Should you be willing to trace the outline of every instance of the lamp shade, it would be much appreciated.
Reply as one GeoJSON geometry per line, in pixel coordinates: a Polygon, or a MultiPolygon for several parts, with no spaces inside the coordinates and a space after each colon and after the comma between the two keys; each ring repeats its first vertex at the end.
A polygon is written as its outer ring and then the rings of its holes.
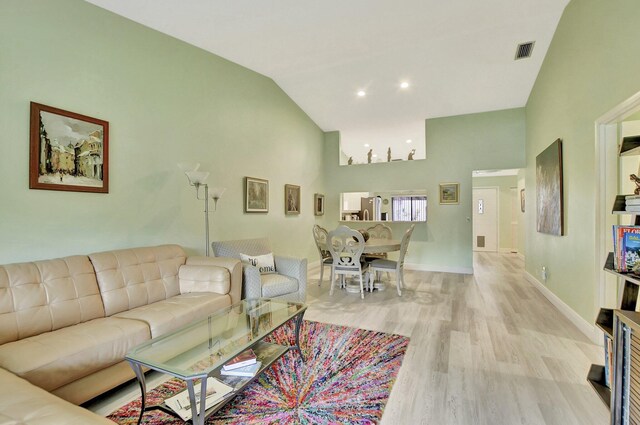
{"type": "Polygon", "coordinates": [[[214,188],[210,188],[209,191],[211,195],[211,198],[215,200],[220,199],[225,191],[226,191],[226,188],[222,188],[216,187],[214,188]]]}
{"type": "Polygon", "coordinates": [[[203,184],[207,179],[209,175],[209,172],[199,171],[187,171],[185,173],[192,184],[203,184]]]}

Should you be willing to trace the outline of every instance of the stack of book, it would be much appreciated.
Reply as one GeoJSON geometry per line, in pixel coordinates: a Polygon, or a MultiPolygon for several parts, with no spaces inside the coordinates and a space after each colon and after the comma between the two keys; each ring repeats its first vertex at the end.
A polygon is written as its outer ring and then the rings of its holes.
{"type": "MultiPolygon", "coordinates": [[[[205,404],[205,409],[214,405],[222,401],[225,397],[233,392],[233,388],[225,384],[214,378],[210,377],[207,380],[205,404]]],[[[165,404],[178,414],[183,421],[189,421],[192,417],[192,412],[191,403],[189,397],[188,390],[185,390],[172,397],[165,400],[165,404]]],[[[200,383],[193,385],[196,397],[196,410],[200,413],[200,383]]]]}
{"type": "Polygon", "coordinates": [[[640,195],[629,195],[625,196],[625,211],[635,213],[640,213],[640,195]]]}
{"type": "Polygon", "coordinates": [[[633,226],[613,225],[613,232],[614,258],[614,269],[619,272],[631,272],[635,267],[640,266],[640,226],[633,226]]]}
{"type": "Polygon", "coordinates": [[[613,380],[613,376],[612,372],[613,368],[613,344],[611,339],[605,334],[604,340],[605,362],[604,367],[605,365],[605,383],[607,387],[612,388],[613,380]]]}
{"type": "Polygon", "coordinates": [[[232,376],[253,377],[261,367],[261,362],[257,361],[257,358],[252,349],[248,349],[232,359],[224,365],[220,371],[221,375],[232,376]]]}

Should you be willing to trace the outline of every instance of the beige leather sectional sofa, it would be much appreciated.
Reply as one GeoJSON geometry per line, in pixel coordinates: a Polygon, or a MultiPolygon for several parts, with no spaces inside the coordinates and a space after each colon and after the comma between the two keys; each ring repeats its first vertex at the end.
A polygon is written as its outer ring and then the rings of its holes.
{"type": "Polygon", "coordinates": [[[242,266],[238,260],[227,258],[187,257],[183,249],[175,244],[153,247],[128,249],[25,263],[0,266],[0,424],[98,424],[111,422],[76,406],[133,378],[133,372],[123,357],[129,350],[146,340],[165,333],[240,300],[241,294],[242,266]]]}

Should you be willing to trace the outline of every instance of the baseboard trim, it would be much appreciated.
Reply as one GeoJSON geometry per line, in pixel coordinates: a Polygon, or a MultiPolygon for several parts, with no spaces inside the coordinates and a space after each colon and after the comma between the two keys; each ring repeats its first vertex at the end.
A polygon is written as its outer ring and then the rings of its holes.
{"type": "Polygon", "coordinates": [[[577,313],[555,294],[532,275],[524,270],[524,277],[529,282],[537,289],[570,321],[586,336],[595,344],[602,345],[603,341],[602,335],[603,335],[602,331],[594,325],[588,322],[577,313]]]}
{"type": "Polygon", "coordinates": [[[420,271],[443,272],[448,273],[469,274],[473,274],[473,267],[442,266],[437,266],[427,265],[415,263],[405,263],[404,268],[408,270],[420,271]]]}
{"type": "Polygon", "coordinates": [[[499,253],[506,254],[517,254],[517,250],[514,250],[514,248],[500,248],[499,251],[499,253]]]}

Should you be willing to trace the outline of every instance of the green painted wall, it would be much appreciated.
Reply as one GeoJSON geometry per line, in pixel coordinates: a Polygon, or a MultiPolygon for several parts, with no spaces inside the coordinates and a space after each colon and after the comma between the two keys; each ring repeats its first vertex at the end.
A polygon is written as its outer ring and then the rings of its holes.
{"type": "Polygon", "coordinates": [[[212,240],[264,236],[271,237],[276,253],[316,257],[310,230],[315,221],[312,208],[314,192],[323,192],[322,157],[324,134],[272,80],[226,60],[78,0],[3,0],[0,4],[0,156],[0,200],[0,263],[37,259],[116,248],[178,242],[194,254],[204,252],[203,202],[195,200],[195,193],[175,164],[182,160],[198,160],[211,174],[208,182],[228,189],[212,215],[212,240]],[[110,121],[110,194],[104,194],[28,190],[29,101],[34,101],[110,121]],[[243,214],[243,176],[261,177],[270,180],[270,214],[243,214]],[[302,186],[302,213],[298,216],[284,216],[284,183],[302,186]]]}
{"type": "Polygon", "coordinates": [[[564,12],[526,107],[527,133],[527,172],[527,207],[526,270],[540,280],[540,270],[544,264],[548,269],[547,287],[591,324],[596,314],[595,237],[595,132],[594,121],[599,117],[640,90],[640,45],[638,41],[637,24],[640,18],[640,3],[636,0],[619,0],[612,2],[597,0],[573,0],[564,12]],[[535,157],[558,137],[563,139],[564,178],[565,236],[558,237],[537,233],[535,213],[535,157]]]}
{"type": "Polygon", "coordinates": [[[498,187],[499,216],[498,222],[499,228],[499,250],[505,252],[509,252],[513,249],[517,249],[517,242],[514,247],[512,236],[514,232],[512,228],[512,189],[516,189],[518,181],[517,176],[500,176],[496,177],[472,177],[472,183],[473,187],[498,187]]]}
{"type": "MultiPolygon", "coordinates": [[[[507,110],[443,118],[430,119],[426,121],[427,158],[422,160],[343,166],[338,166],[339,150],[339,132],[326,133],[324,154],[327,214],[323,222],[329,229],[338,226],[339,196],[340,192],[379,191],[405,189],[426,189],[428,198],[428,223],[418,223],[413,234],[411,245],[406,262],[424,269],[450,271],[472,270],[472,229],[471,225],[472,171],[479,169],[519,168],[525,165],[524,147],[525,143],[525,114],[523,108],[507,110]],[[438,187],[441,182],[460,182],[460,203],[456,205],[439,205],[438,187]]],[[[395,234],[400,236],[407,224],[390,224],[395,234]]],[[[349,222],[351,226],[358,227],[357,223],[349,222]]]]}

